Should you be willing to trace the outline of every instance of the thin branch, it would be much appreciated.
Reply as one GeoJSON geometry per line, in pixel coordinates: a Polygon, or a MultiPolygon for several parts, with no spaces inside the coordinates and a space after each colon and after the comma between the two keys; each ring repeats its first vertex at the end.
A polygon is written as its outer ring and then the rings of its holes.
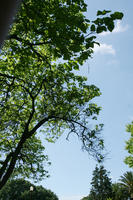
{"type": "Polygon", "coordinates": [[[11,79],[15,79],[14,80],[16,79],[23,82],[24,83],[26,82],[22,79],[16,76],[12,76],[7,74],[1,73],[0,72],[0,76],[11,79]]]}
{"type": "Polygon", "coordinates": [[[31,121],[34,115],[35,111],[35,100],[32,96],[32,110],[30,114],[29,118],[26,124],[25,131],[28,131],[28,128],[31,121]]]}
{"type": "MultiPolygon", "coordinates": [[[[39,94],[45,81],[46,81],[46,78],[44,78],[41,83],[40,87],[39,87],[38,91],[34,97],[36,98],[39,94]]],[[[46,88],[44,84],[45,89],[46,91],[46,88]]]]}
{"type": "Polygon", "coordinates": [[[14,79],[17,77],[11,76],[7,74],[0,73],[0,76],[7,78],[14,79]]]}
{"type": "Polygon", "coordinates": [[[29,42],[29,40],[26,40],[21,38],[14,34],[10,35],[7,37],[7,40],[14,39],[20,42],[22,42],[29,45],[30,46],[37,46],[42,45],[49,44],[52,42],[49,41],[45,42],[47,41],[42,42],[38,42],[34,43],[29,42]]]}

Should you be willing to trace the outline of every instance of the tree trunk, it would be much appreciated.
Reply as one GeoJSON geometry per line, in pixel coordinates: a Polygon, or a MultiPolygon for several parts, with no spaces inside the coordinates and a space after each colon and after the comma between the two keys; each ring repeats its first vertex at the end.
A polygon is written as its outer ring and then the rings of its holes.
{"type": "Polygon", "coordinates": [[[16,0],[1,0],[0,3],[0,49],[1,47],[3,42],[8,31],[10,25],[12,22],[14,14],[15,15],[17,7],[18,7],[18,3],[22,1],[18,0],[20,1],[16,0]]]}

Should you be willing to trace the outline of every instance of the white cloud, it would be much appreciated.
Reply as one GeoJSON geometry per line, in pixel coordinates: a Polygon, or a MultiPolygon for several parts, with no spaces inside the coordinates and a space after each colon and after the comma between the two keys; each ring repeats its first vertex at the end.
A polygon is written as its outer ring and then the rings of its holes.
{"type": "Polygon", "coordinates": [[[100,44],[100,46],[96,44],[95,44],[94,48],[94,52],[97,53],[99,53],[103,55],[106,54],[110,54],[115,55],[115,50],[112,45],[110,45],[103,43],[104,44],[100,44]]]}
{"type": "Polygon", "coordinates": [[[62,196],[58,199],[63,200],[80,200],[84,197],[88,195],[76,195],[74,196],[62,196]]]}
{"type": "Polygon", "coordinates": [[[117,20],[116,25],[113,31],[111,32],[108,31],[106,32],[101,33],[100,35],[103,36],[109,35],[113,33],[118,33],[127,31],[129,27],[129,25],[125,25],[125,26],[122,25],[120,20],[117,20]]]}

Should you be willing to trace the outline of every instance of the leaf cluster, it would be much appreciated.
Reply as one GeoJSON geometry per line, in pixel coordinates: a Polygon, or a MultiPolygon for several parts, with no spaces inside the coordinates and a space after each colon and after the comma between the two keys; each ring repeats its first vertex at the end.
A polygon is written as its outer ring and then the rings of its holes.
{"type": "Polygon", "coordinates": [[[104,10],[102,11],[97,11],[97,14],[98,18],[94,21],[92,22],[95,23],[91,25],[91,31],[96,31],[96,33],[101,33],[104,31],[110,30],[108,31],[112,32],[115,26],[114,20],[121,20],[123,17],[123,13],[119,12],[114,12],[114,13],[109,15],[109,14],[110,13],[112,12],[108,10],[104,10]],[[108,16],[106,15],[107,14],[108,14],[108,16]],[[104,16],[105,14],[105,17],[102,16],[104,16]],[[98,17],[101,16],[103,17],[98,17]]]}

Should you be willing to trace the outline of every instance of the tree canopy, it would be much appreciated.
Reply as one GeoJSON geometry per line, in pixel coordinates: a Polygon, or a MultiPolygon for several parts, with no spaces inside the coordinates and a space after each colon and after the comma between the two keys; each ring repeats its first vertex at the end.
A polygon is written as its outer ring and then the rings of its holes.
{"type": "Polygon", "coordinates": [[[103,158],[101,151],[104,147],[103,140],[100,135],[102,125],[96,125],[90,129],[90,124],[92,120],[96,120],[101,108],[96,105],[92,99],[101,95],[100,91],[96,86],[87,84],[87,78],[75,74],[75,70],[78,70],[81,65],[92,55],[94,45],[96,42],[96,34],[100,33],[107,30],[112,31],[114,27],[114,20],[123,18],[123,14],[118,12],[112,13],[109,11],[98,11],[96,20],[90,22],[83,13],[87,10],[87,6],[83,0],[23,0],[20,10],[15,19],[3,48],[0,54],[0,143],[0,188],[2,188],[11,175],[37,179],[41,179],[48,175],[44,165],[44,161],[48,164],[48,158],[44,153],[44,148],[36,133],[42,131],[46,139],[50,142],[54,142],[66,129],[78,135],[82,142],[84,148],[99,161],[103,158]]]}
{"type": "Polygon", "coordinates": [[[36,186],[30,183],[30,182],[23,179],[16,179],[14,180],[8,181],[6,185],[4,186],[0,192],[0,199],[3,200],[29,200],[31,198],[33,200],[37,200],[35,199],[42,200],[58,200],[58,197],[51,191],[46,189],[41,186],[36,186]],[[30,187],[32,186],[33,187],[33,191],[30,191],[30,187]]]}

